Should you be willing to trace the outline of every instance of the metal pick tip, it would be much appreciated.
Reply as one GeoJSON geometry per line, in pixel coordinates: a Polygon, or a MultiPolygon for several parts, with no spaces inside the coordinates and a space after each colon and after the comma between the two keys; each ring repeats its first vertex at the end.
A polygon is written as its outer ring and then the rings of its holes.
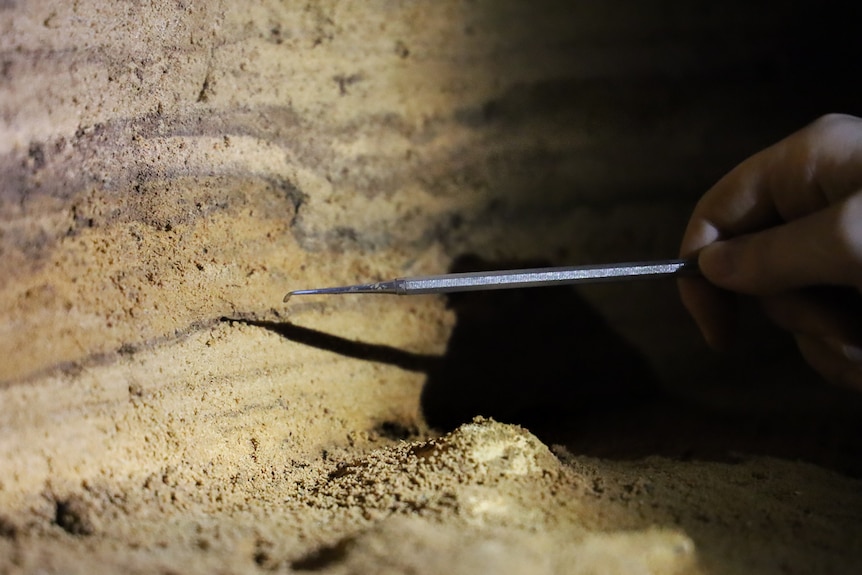
{"type": "Polygon", "coordinates": [[[314,290],[296,290],[288,292],[284,297],[283,302],[283,303],[287,303],[290,298],[294,295],[301,295],[309,293],[314,293],[314,290]]]}
{"type": "Polygon", "coordinates": [[[343,290],[343,288],[327,288],[323,289],[312,289],[294,290],[288,293],[284,296],[283,303],[286,303],[294,295],[309,295],[314,294],[337,293],[341,293],[343,290]]]}

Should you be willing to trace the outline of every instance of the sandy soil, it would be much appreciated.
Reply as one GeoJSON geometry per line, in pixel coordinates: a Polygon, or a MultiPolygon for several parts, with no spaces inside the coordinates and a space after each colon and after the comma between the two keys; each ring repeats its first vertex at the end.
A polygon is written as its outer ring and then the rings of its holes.
{"type": "MultiPolygon", "coordinates": [[[[656,257],[672,254],[695,193],[730,162],[784,131],[785,124],[758,119],[771,87],[749,81],[769,65],[783,67],[782,35],[766,5],[741,3],[725,13],[695,14],[684,1],[641,12],[625,4],[599,7],[561,2],[234,2],[70,3],[0,0],[0,573],[214,573],[285,572],[356,573],[858,573],[862,567],[862,399],[814,380],[778,336],[755,319],[743,323],[750,346],[724,360],[708,355],[680,307],[672,284],[515,292],[449,298],[309,298],[280,303],[288,289],[481,267],[656,257]],[[736,52],[714,42],[735,33],[736,52]]],[[[846,93],[799,81],[796,98],[846,93]]],[[[818,106],[783,115],[788,124],[818,106]]]]}

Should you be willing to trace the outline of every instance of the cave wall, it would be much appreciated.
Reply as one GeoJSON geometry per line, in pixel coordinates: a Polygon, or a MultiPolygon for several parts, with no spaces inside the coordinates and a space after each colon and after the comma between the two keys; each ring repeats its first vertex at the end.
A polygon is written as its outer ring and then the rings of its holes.
{"type": "MultiPolygon", "coordinates": [[[[257,2],[58,3],[5,1],[0,9],[2,80],[0,84],[0,171],[4,310],[0,380],[15,381],[182,334],[223,316],[275,317],[287,288],[359,281],[412,273],[441,272],[455,256],[471,252],[490,260],[542,259],[558,264],[672,256],[686,216],[696,196],[735,161],[822,113],[855,101],[843,78],[841,16],[764,2],[694,8],[683,2],[540,3],[458,2],[415,3],[257,2]]],[[[625,325],[651,324],[650,313],[620,302],[591,297],[625,325]]],[[[661,290],[656,310],[681,318],[670,290],[661,290]]],[[[694,334],[685,326],[665,339],[677,342],[694,334]]]]}

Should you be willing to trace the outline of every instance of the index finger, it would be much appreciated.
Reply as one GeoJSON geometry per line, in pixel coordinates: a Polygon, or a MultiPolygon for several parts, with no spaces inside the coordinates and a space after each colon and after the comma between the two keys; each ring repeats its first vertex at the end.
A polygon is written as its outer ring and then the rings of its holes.
{"type": "Polygon", "coordinates": [[[744,161],[725,176],[700,199],[692,215],[682,241],[681,257],[689,257],[712,242],[760,230],[805,216],[837,202],[862,188],[862,119],[845,115],[828,115],[744,161]]]}

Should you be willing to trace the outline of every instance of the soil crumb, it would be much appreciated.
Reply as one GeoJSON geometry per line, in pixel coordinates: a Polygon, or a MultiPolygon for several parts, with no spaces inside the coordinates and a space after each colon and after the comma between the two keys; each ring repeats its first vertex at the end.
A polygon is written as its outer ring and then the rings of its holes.
{"type": "Polygon", "coordinates": [[[81,498],[73,496],[56,502],[55,523],[65,531],[70,534],[84,536],[91,535],[96,531],[92,520],[90,517],[90,512],[85,502],[81,498]]]}

